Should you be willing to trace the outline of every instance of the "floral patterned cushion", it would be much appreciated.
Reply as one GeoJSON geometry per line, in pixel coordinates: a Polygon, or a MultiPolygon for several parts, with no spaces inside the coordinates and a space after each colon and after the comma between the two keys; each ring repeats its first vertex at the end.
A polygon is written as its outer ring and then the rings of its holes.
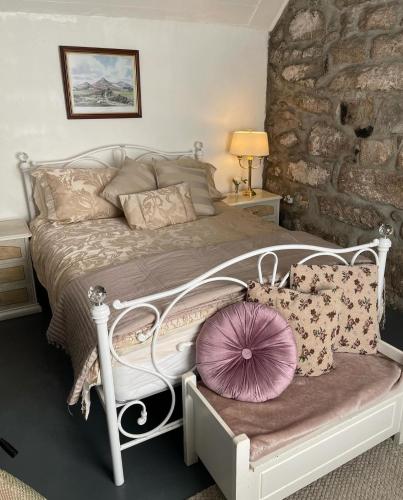
{"type": "Polygon", "coordinates": [[[297,345],[298,359],[296,375],[309,376],[318,376],[328,372],[334,367],[333,361],[332,342],[333,331],[337,326],[338,321],[337,308],[337,303],[340,299],[340,290],[336,288],[316,295],[297,292],[289,289],[278,288],[252,281],[249,285],[246,300],[265,304],[278,310],[293,329],[297,345]]]}
{"type": "Polygon", "coordinates": [[[88,220],[106,218],[111,218],[121,215],[120,211],[99,195],[105,186],[116,174],[117,170],[112,168],[39,168],[32,174],[35,178],[35,201],[40,211],[40,215],[50,220],[65,223],[73,223],[88,220]]]}
{"type": "Polygon", "coordinates": [[[377,341],[379,334],[379,326],[377,318],[377,266],[369,264],[349,266],[341,265],[296,265],[292,266],[290,275],[291,287],[297,291],[315,293],[338,286],[342,290],[340,306],[339,325],[336,331],[333,347],[334,351],[364,354],[374,354],[377,350],[377,341]]]}
{"type": "Polygon", "coordinates": [[[196,220],[196,215],[194,210],[189,187],[185,182],[177,185],[167,187],[161,189],[119,196],[128,224],[133,229],[156,229],[167,226],[196,220]]]}

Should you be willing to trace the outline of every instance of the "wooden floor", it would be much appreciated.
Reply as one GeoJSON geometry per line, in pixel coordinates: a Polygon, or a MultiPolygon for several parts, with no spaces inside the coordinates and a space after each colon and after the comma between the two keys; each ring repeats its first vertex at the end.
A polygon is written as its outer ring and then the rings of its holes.
{"type": "MultiPolygon", "coordinates": [[[[50,500],[108,499],[155,500],[163,499],[182,500],[208,487],[213,481],[201,463],[187,468],[183,462],[181,429],[177,430],[125,451],[123,455],[126,478],[126,484],[118,489],[113,486],[110,473],[110,462],[104,414],[95,396],[88,423],[81,415],[79,406],[73,407],[70,414],[66,404],[66,398],[71,385],[72,374],[68,358],[63,352],[47,344],[45,336],[49,315],[38,314],[32,316],[0,322],[0,436],[8,440],[19,452],[15,458],[10,457],[0,448],[0,468],[5,469],[30,485],[50,500]]],[[[391,310],[387,314],[386,328],[382,336],[387,341],[403,349],[403,313],[391,310]]],[[[150,414],[162,415],[168,402],[158,398],[149,402],[150,414]]]]}

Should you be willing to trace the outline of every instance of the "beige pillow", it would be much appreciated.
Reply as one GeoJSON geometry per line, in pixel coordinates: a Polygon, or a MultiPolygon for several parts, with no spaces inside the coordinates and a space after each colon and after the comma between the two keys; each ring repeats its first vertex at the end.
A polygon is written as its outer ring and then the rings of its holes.
{"type": "Polygon", "coordinates": [[[341,290],[339,324],[333,346],[334,351],[364,354],[375,354],[377,350],[377,343],[379,335],[379,326],[377,316],[377,266],[370,264],[349,266],[341,265],[293,265],[290,272],[291,288],[303,292],[318,293],[316,292],[339,286],[341,290]]]}
{"type": "Polygon", "coordinates": [[[157,184],[152,163],[142,162],[126,157],[116,176],[106,185],[101,195],[103,197],[115,206],[120,209],[121,205],[119,198],[119,195],[136,193],[146,191],[157,190],[157,184]]]}
{"type": "Polygon", "coordinates": [[[192,203],[189,187],[185,182],[177,185],[151,191],[126,195],[120,195],[120,201],[122,205],[127,222],[132,229],[156,229],[170,225],[179,224],[195,220],[197,218],[192,203]]]}
{"type": "Polygon", "coordinates": [[[155,162],[163,166],[166,165],[171,165],[174,163],[180,166],[185,166],[191,168],[196,168],[201,169],[205,171],[207,175],[207,180],[209,192],[212,200],[216,200],[215,201],[224,199],[226,196],[217,189],[215,185],[214,179],[214,175],[216,171],[216,167],[211,164],[204,162],[188,157],[184,157],[176,160],[163,160],[155,162]]]}
{"type": "Polygon", "coordinates": [[[158,188],[162,188],[184,182],[189,185],[194,209],[197,215],[214,215],[216,211],[210,195],[207,178],[207,174],[205,169],[186,166],[174,161],[166,160],[168,161],[157,161],[154,166],[156,175],[158,188]]]}
{"type": "Polygon", "coordinates": [[[296,375],[309,376],[318,376],[328,372],[334,367],[332,347],[332,338],[338,322],[337,306],[340,299],[340,293],[339,289],[328,290],[318,295],[300,293],[293,290],[273,287],[252,281],[248,285],[247,300],[264,304],[277,309],[292,327],[296,340],[298,356],[296,375]]]}
{"type": "Polygon", "coordinates": [[[99,196],[100,193],[116,173],[116,169],[110,168],[64,168],[62,169],[54,168],[52,169],[43,169],[40,175],[40,184],[43,188],[45,202],[47,210],[47,218],[52,221],[56,221],[64,223],[70,223],[93,219],[118,217],[121,213],[117,208],[99,196]]]}
{"type": "Polygon", "coordinates": [[[33,196],[34,202],[38,212],[38,216],[43,218],[47,218],[48,214],[47,201],[49,202],[51,195],[47,184],[45,175],[46,171],[44,168],[39,168],[34,170],[31,174],[33,178],[33,196]]]}

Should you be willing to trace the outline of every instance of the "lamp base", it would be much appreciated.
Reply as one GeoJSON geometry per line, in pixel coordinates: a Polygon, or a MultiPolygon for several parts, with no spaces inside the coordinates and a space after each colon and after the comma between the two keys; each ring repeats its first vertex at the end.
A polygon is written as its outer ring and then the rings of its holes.
{"type": "Polygon", "coordinates": [[[247,189],[243,191],[243,195],[248,197],[252,197],[256,195],[256,193],[253,189],[248,187],[247,189]]]}

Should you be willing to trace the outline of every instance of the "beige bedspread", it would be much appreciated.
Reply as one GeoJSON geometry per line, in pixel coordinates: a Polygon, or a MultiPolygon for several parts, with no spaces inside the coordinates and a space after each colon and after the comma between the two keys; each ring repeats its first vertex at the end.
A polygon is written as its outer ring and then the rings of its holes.
{"type": "Polygon", "coordinates": [[[39,280],[48,292],[51,307],[54,311],[63,290],[71,280],[80,276],[87,272],[112,264],[120,263],[152,254],[163,254],[176,249],[203,247],[229,241],[235,241],[252,237],[260,233],[269,233],[285,232],[282,228],[272,223],[264,221],[239,209],[228,207],[222,203],[216,203],[218,215],[210,217],[203,217],[193,222],[171,226],[155,230],[130,230],[124,218],[90,220],[74,224],[64,225],[37,218],[31,224],[31,251],[34,266],[39,280]]]}
{"type": "MultiPolygon", "coordinates": [[[[34,265],[40,280],[48,290],[54,314],[48,331],[48,340],[64,348],[70,355],[74,371],[74,384],[68,400],[69,404],[75,404],[82,393],[85,402],[89,403],[88,390],[96,383],[98,374],[95,326],[91,320],[87,297],[89,286],[100,284],[105,287],[108,293],[107,303],[111,304],[115,299],[128,300],[163,291],[184,283],[226,260],[251,250],[277,244],[301,243],[331,246],[322,240],[306,233],[288,231],[238,209],[222,208],[217,216],[203,218],[193,222],[152,231],[131,231],[122,219],[113,219],[83,222],[78,224],[63,226],[37,220],[32,225],[32,246],[34,265]]],[[[203,320],[225,305],[242,299],[243,291],[239,285],[214,283],[192,293],[173,310],[160,334],[164,334],[180,326],[185,326],[196,320],[203,320]]],[[[126,316],[115,332],[115,344],[121,353],[138,344],[137,333],[149,330],[155,318],[143,309],[126,316]]],[[[220,275],[237,277],[246,281],[257,277],[256,258],[238,264],[220,275]]],[[[279,273],[287,273],[291,265],[307,254],[300,251],[287,251],[280,261],[279,273]]],[[[162,310],[169,300],[165,299],[155,304],[162,310]]],[[[119,313],[111,307],[111,322],[119,313]]]]}

